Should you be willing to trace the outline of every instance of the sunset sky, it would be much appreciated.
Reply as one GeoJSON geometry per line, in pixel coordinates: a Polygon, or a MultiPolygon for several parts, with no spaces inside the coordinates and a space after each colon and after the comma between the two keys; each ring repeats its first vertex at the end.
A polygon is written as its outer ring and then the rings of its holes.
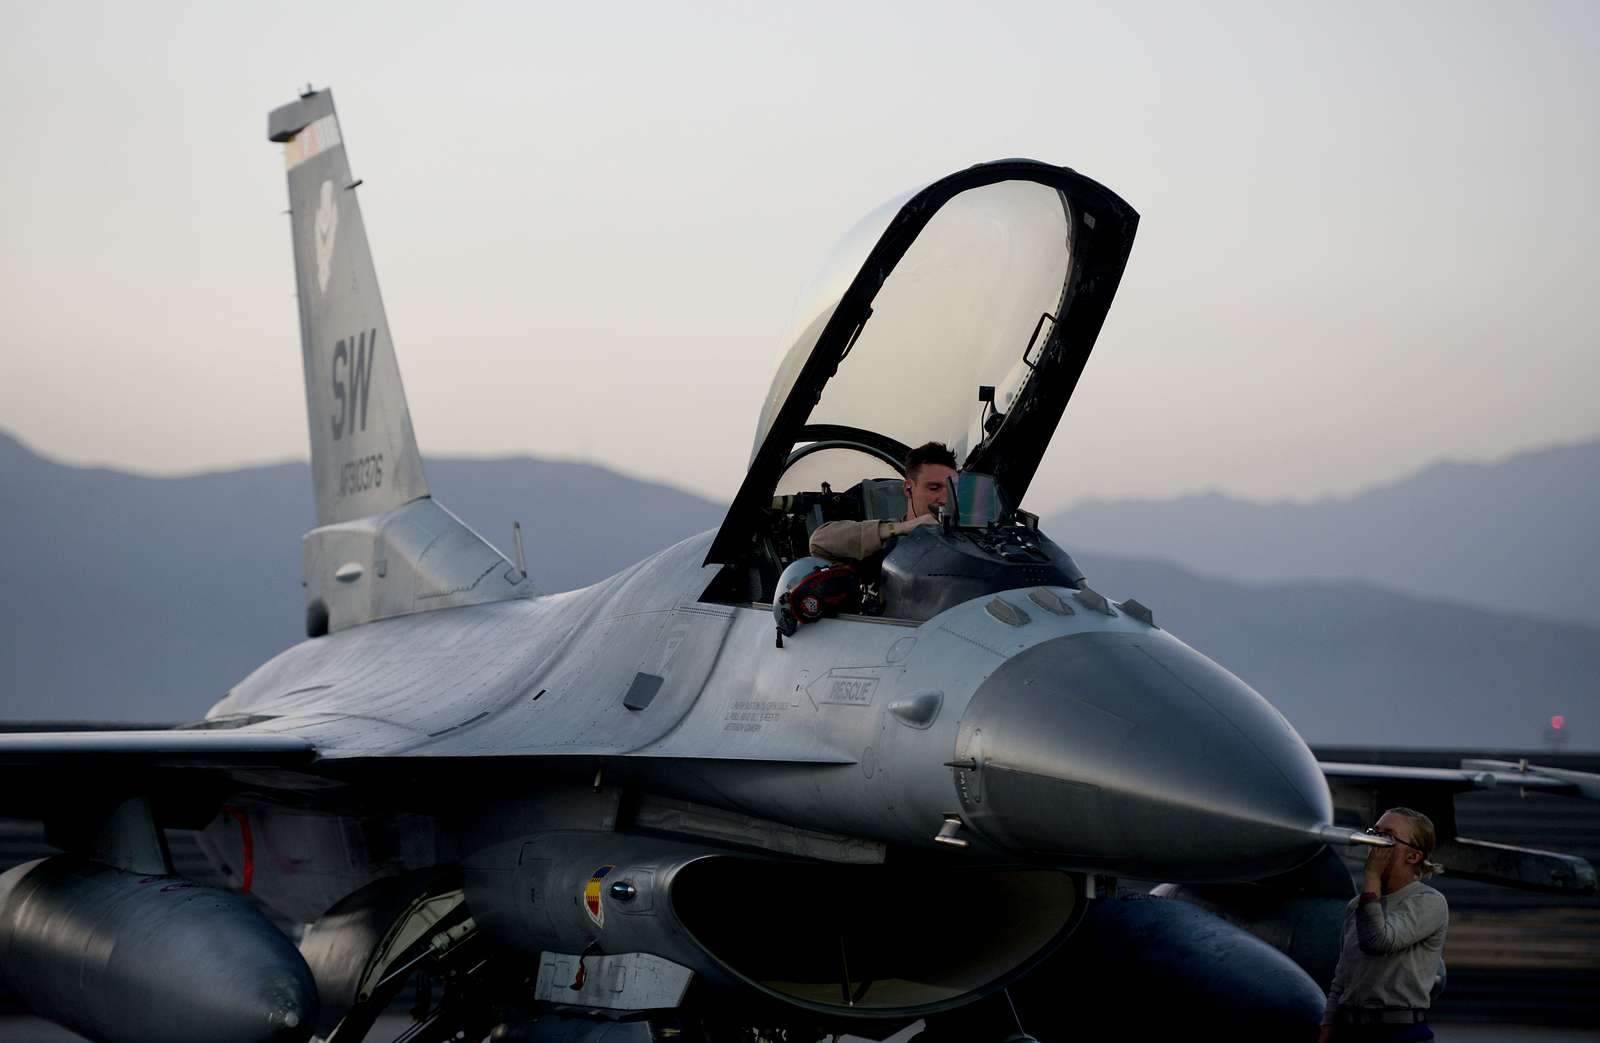
{"type": "Polygon", "coordinates": [[[725,498],[742,477],[761,400],[799,291],[838,237],[883,199],[976,161],[1019,155],[1069,165],[1115,189],[1143,218],[1124,285],[1029,501],[1039,511],[1091,496],[1165,495],[1210,488],[1262,499],[1347,494],[1441,458],[1492,459],[1522,448],[1600,437],[1600,62],[1600,4],[795,4],[785,5],[36,4],[4,0],[0,108],[8,139],[0,175],[0,426],[53,458],[169,474],[306,456],[305,414],[280,148],[265,141],[266,113],[309,83],[334,88],[419,440],[426,454],[576,457],[725,498]]]}

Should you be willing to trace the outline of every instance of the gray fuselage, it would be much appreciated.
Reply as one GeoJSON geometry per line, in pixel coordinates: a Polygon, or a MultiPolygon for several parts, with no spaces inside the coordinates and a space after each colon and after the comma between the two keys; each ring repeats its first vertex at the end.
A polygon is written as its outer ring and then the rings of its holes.
{"type": "MultiPolygon", "coordinates": [[[[559,767],[624,766],[648,790],[781,823],[929,851],[946,817],[961,816],[970,848],[951,858],[1036,862],[1143,877],[1217,879],[1286,869],[1316,851],[1307,829],[1330,820],[1327,789],[1310,753],[1281,716],[1249,688],[1169,634],[1095,595],[1063,588],[1010,591],[965,602],[920,623],[856,616],[822,619],[775,648],[770,607],[701,601],[718,568],[702,565],[710,533],[682,542],[596,585],[567,593],[378,620],[295,645],[253,672],[210,712],[209,722],[291,733],[312,741],[325,765],[374,759],[539,762],[544,770],[528,779],[530,798],[559,767]]],[[[312,865],[301,865],[292,914],[317,913],[303,885],[312,865]]],[[[272,901],[271,865],[257,867],[257,891],[272,901]]]]}

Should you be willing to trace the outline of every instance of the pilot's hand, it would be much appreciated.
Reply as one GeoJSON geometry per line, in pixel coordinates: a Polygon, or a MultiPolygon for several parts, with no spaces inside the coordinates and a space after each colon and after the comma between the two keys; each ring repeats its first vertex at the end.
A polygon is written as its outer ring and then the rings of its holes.
{"type": "Polygon", "coordinates": [[[896,536],[908,534],[923,525],[938,525],[938,520],[932,513],[917,516],[912,519],[890,523],[890,534],[896,536]]]}

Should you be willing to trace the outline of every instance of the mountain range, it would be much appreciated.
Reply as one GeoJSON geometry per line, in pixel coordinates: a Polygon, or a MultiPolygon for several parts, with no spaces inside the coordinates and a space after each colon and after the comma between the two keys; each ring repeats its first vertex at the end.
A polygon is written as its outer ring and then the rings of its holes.
{"type": "MultiPolygon", "coordinates": [[[[1292,507],[1258,506],[1210,496],[1165,502],[1087,503],[1045,523],[1088,574],[1091,585],[1114,598],[1135,596],[1155,609],[1156,622],[1219,661],[1269,697],[1312,743],[1537,747],[1552,714],[1563,714],[1573,748],[1600,748],[1600,627],[1584,612],[1555,607],[1594,575],[1599,536],[1572,533],[1572,517],[1592,518],[1600,444],[1515,457],[1497,466],[1441,465],[1408,480],[1346,500],[1292,507]],[[1428,540],[1424,530],[1449,514],[1451,504],[1520,489],[1515,501],[1460,521],[1450,539],[1428,540]],[[1389,579],[1378,565],[1425,556],[1428,562],[1389,579]],[[1523,597],[1517,577],[1545,576],[1543,597],[1523,597]],[[1262,546],[1251,560],[1237,530],[1259,533],[1262,546]],[[1483,583],[1451,585],[1456,572],[1482,575],[1483,583]],[[1466,531],[1498,536],[1491,546],[1468,542],[1466,531]],[[1250,567],[1228,567],[1231,552],[1250,567]]],[[[298,538],[312,523],[309,468],[300,462],[167,479],[54,463],[0,432],[0,719],[190,720],[267,657],[303,637],[298,538]]],[[[521,520],[530,575],[547,592],[596,581],[670,543],[719,524],[724,509],[714,502],[592,465],[512,457],[511,459],[432,459],[426,463],[432,494],[502,549],[511,550],[511,520],[521,520]]]]}
{"type": "MultiPolygon", "coordinates": [[[[293,462],[171,479],[53,463],[0,432],[0,580],[8,591],[0,611],[0,719],[180,720],[197,717],[250,669],[304,636],[304,603],[300,580],[301,537],[313,524],[309,465],[293,462]]],[[[432,459],[426,464],[429,487],[438,500],[512,557],[512,520],[522,522],[529,573],[543,592],[571,589],[600,580],[656,550],[719,523],[724,508],[679,490],[584,464],[525,459],[432,459]]]]}
{"type": "Polygon", "coordinates": [[[1600,627],[1600,599],[1594,595],[1600,576],[1600,440],[1521,453],[1497,463],[1440,462],[1404,479],[1348,496],[1303,504],[1247,502],[1215,493],[1170,499],[1085,502],[1047,519],[1045,530],[1066,545],[1120,556],[1163,559],[1197,572],[1229,580],[1256,583],[1315,580],[1366,582],[1425,597],[1600,627]]]}
{"type": "Polygon", "coordinates": [[[1107,556],[1087,551],[1074,554],[1092,587],[1116,598],[1134,597],[1153,609],[1156,622],[1236,674],[1272,701],[1307,740],[1320,745],[1406,747],[1439,746],[1533,749],[1549,742],[1549,718],[1561,715],[1571,747],[1600,748],[1600,629],[1414,596],[1360,581],[1305,581],[1245,585],[1207,577],[1158,561],[1107,556]]]}

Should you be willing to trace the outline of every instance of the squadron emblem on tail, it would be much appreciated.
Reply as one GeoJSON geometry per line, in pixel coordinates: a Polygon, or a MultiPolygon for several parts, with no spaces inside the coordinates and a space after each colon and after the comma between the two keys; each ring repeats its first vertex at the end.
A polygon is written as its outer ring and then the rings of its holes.
{"type": "Polygon", "coordinates": [[[338,211],[331,180],[324,180],[321,185],[319,205],[315,217],[315,244],[318,282],[320,290],[325,294],[330,276],[330,267],[338,221],[338,211]]]}

